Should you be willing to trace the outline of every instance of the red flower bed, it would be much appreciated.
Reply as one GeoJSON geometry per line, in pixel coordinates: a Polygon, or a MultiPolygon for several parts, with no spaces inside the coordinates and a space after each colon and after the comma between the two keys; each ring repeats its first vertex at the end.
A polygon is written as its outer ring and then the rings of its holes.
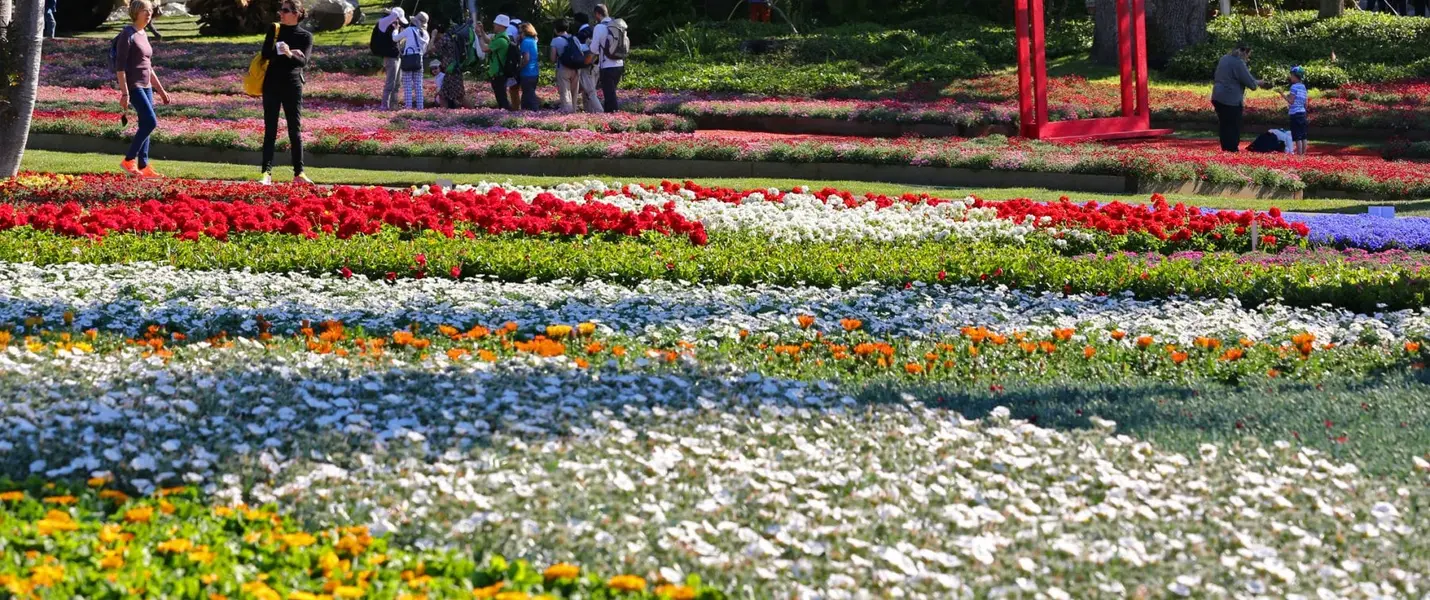
{"type": "MultiPolygon", "coordinates": [[[[1226,235],[1245,236],[1254,222],[1264,233],[1305,238],[1310,232],[1304,223],[1287,221],[1277,207],[1266,212],[1217,210],[1205,210],[1180,204],[1170,205],[1161,194],[1153,194],[1150,204],[1132,204],[1117,202],[1102,204],[1091,202],[1077,205],[1064,196],[1057,202],[1044,203],[1023,198],[999,201],[989,201],[974,197],[973,207],[995,209],[999,218],[1041,228],[1077,228],[1097,231],[1114,236],[1144,233],[1164,241],[1187,241],[1196,236],[1208,236],[1219,241],[1226,235]]],[[[779,191],[771,195],[770,190],[736,190],[729,188],[708,188],[689,181],[681,183],[663,181],[657,185],[640,186],[674,195],[685,189],[694,193],[696,200],[717,201],[738,204],[751,201],[781,202],[789,192],[779,191]]],[[[935,205],[952,201],[927,195],[907,193],[897,197],[871,193],[856,195],[846,190],[824,188],[810,193],[826,203],[836,202],[852,208],[871,203],[882,210],[899,204],[924,204],[935,205]]],[[[629,185],[621,190],[611,190],[607,194],[630,193],[629,185]]]]}
{"type": "MultiPolygon", "coordinates": [[[[111,202],[86,205],[74,201],[0,204],[0,231],[24,226],[71,236],[99,239],[110,233],[173,233],[180,239],[195,240],[205,236],[225,241],[231,233],[280,233],[313,237],[324,234],[341,238],[375,234],[385,226],[405,231],[436,231],[448,237],[460,234],[471,237],[478,231],[494,234],[515,232],[527,235],[555,234],[568,237],[594,234],[639,235],[646,232],[687,236],[693,243],[704,244],[708,240],[703,225],[676,214],[673,205],[630,212],[602,202],[572,203],[544,193],[527,203],[518,193],[495,188],[485,194],[440,191],[420,196],[378,188],[335,187],[330,193],[308,187],[268,188],[245,199],[234,199],[224,185],[172,180],[168,185],[181,188],[192,182],[195,194],[187,190],[167,190],[161,199],[111,202]],[[201,196],[204,190],[217,191],[217,199],[201,196]]],[[[250,184],[236,184],[241,191],[250,184]]]]}

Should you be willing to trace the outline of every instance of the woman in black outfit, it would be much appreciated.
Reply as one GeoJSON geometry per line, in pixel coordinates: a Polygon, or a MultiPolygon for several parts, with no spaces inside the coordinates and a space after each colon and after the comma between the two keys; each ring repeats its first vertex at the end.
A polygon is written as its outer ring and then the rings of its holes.
{"type": "Polygon", "coordinates": [[[283,110],[286,118],[292,157],[295,184],[313,184],[303,172],[301,129],[301,103],[304,80],[303,70],[310,56],[313,40],[312,35],[297,26],[305,14],[300,0],[284,0],[279,10],[280,24],[276,32],[270,30],[264,42],[261,54],[269,60],[263,86],[263,101],[265,129],[261,183],[266,185],[272,182],[271,172],[275,149],[279,108],[283,110]]]}

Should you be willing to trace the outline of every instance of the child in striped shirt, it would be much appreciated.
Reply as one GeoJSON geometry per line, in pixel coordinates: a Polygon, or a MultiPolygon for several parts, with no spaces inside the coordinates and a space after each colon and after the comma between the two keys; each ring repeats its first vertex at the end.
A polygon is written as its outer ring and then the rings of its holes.
{"type": "Polygon", "coordinates": [[[1290,120],[1290,130],[1297,155],[1306,155],[1308,121],[1307,112],[1307,89],[1304,83],[1304,69],[1300,66],[1293,66],[1290,71],[1290,77],[1291,85],[1289,91],[1282,96],[1288,102],[1288,112],[1290,120]]]}

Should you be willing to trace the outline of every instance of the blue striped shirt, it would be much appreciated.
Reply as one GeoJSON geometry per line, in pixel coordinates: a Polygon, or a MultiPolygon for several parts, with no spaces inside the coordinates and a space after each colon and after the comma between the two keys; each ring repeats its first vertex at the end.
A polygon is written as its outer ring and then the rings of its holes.
{"type": "Polygon", "coordinates": [[[1292,115],[1299,114],[1306,114],[1307,96],[1308,92],[1306,86],[1299,82],[1291,85],[1290,90],[1291,99],[1290,99],[1288,112],[1292,115]]]}

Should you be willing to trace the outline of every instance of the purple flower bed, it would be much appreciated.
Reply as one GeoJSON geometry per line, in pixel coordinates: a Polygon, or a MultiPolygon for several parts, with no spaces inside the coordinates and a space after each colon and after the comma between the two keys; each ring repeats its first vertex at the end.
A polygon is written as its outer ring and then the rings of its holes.
{"type": "Polygon", "coordinates": [[[1299,214],[1285,213],[1286,220],[1305,223],[1310,229],[1308,240],[1314,245],[1323,245],[1347,248],[1361,248],[1369,250],[1379,250],[1395,248],[1417,250],[1430,250],[1430,218],[1387,218],[1364,215],[1318,214],[1299,214]]]}
{"type": "Polygon", "coordinates": [[[1116,252],[1105,254],[1088,254],[1075,257],[1080,260],[1095,261],[1128,260],[1151,268],[1169,261],[1233,260],[1237,264],[1273,266],[1289,266],[1315,264],[1340,264],[1362,267],[1400,268],[1418,270],[1430,268],[1430,253],[1395,249],[1376,251],[1354,248],[1340,249],[1322,246],[1310,248],[1289,247],[1281,251],[1272,253],[1262,252],[1238,254],[1223,252],[1182,251],[1166,255],[1158,253],[1116,252]]]}

